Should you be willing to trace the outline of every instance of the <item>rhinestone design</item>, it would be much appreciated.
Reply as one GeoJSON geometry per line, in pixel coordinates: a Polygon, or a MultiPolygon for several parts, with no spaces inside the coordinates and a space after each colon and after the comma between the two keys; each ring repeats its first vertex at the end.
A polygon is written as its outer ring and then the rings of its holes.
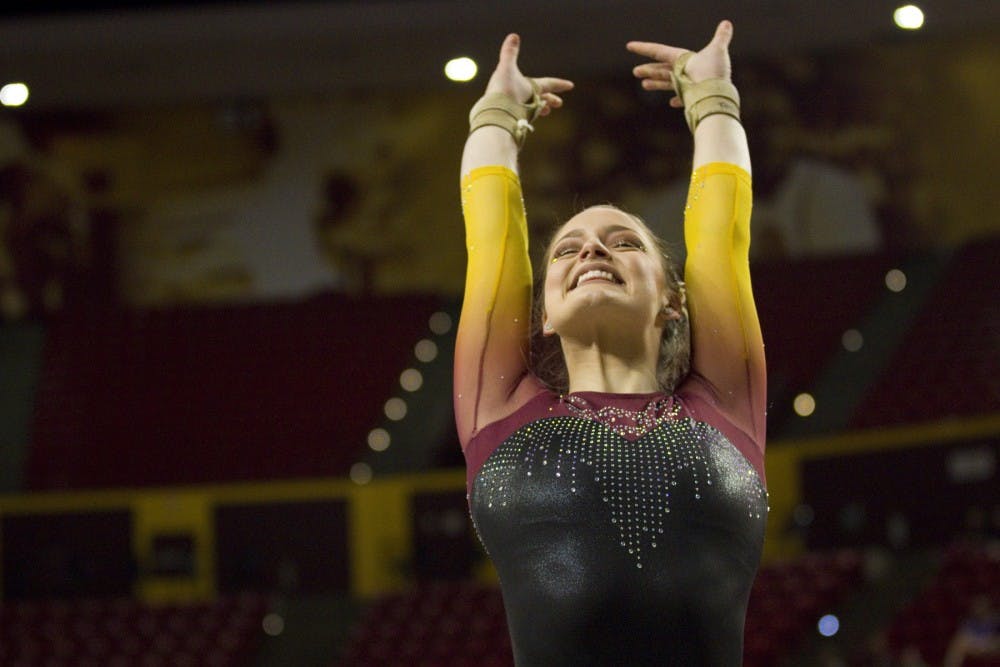
{"type": "Polygon", "coordinates": [[[630,410],[613,405],[606,405],[596,409],[580,395],[571,394],[560,397],[560,402],[566,405],[569,411],[579,417],[600,422],[618,434],[631,439],[644,435],[662,423],[676,419],[680,410],[680,404],[675,402],[671,395],[650,402],[644,410],[630,410]]]}
{"type": "Polygon", "coordinates": [[[519,488],[529,479],[552,487],[552,491],[572,498],[584,485],[597,489],[607,510],[606,521],[621,548],[629,553],[638,569],[642,569],[645,555],[655,550],[668,531],[671,513],[678,506],[689,508],[711,495],[729,508],[743,508],[733,515],[735,520],[761,523],[767,512],[767,494],[755,470],[721,432],[710,425],[690,418],[676,419],[677,406],[670,404],[665,410],[662,404],[642,417],[618,408],[602,412],[575,405],[583,417],[552,417],[533,422],[516,431],[493,452],[478,473],[473,489],[473,522],[477,511],[500,514],[515,511],[522,495],[519,488]],[[636,440],[626,439],[635,431],[643,431],[636,440]],[[636,418],[623,424],[622,417],[636,418]],[[631,413],[621,416],[615,410],[631,413]]]}

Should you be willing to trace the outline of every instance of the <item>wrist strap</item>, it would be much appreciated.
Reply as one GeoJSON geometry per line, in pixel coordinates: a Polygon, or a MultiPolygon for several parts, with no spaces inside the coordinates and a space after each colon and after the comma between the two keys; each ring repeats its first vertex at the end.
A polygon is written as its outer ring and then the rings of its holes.
{"type": "Polygon", "coordinates": [[[500,127],[512,135],[519,148],[523,147],[528,132],[535,130],[532,124],[540,114],[545,103],[540,96],[540,89],[537,83],[531,78],[532,98],[528,103],[524,104],[518,102],[505,93],[492,93],[485,95],[477,101],[470,112],[470,134],[478,128],[489,125],[500,127]]]}
{"type": "Polygon", "coordinates": [[[740,122],[740,98],[737,90],[730,80],[722,78],[709,79],[695,83],[683,70],[693,53],[689,51],[683,54],[676,60],[672,70],[672,74],[675,90],[683,102],[685,117],[692,134],[703,119],[711,115],[725,114],[740,122]]]}

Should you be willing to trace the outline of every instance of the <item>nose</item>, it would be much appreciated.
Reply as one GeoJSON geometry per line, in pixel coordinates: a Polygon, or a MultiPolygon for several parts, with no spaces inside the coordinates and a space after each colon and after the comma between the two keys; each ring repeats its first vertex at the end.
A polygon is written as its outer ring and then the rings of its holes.
{"type": "Polygon", "coordinates": [[[592,257],[605,257],[610,256],[610,253],[604,244],[596,237],[592,237],[584,242],[581,246],[579,253],[580,258],[584,259],[592,257]]]}

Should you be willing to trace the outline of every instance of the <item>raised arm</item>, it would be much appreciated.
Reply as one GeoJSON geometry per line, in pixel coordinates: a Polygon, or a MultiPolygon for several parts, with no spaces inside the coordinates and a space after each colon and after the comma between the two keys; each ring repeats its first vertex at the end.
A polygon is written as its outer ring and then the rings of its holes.
{"type": "Polygon", "coordinates": [[[656,61],[634,68],[645,89],[682,91],[669,102],[675,108],[683,107],[685,101],[698,100],[687,113],[694,132],[693,174],[685,215],[685,239],[687,250],[685,277],[692,336],[692,374],[705,381],[718,405],[742,431],[763,447],[766,403],[766,373],[762,338],[751,289],[748,255],[751,202],[750,159],[745,132],[738,119],[738,97],[731,85],[731,69],[728,48],[734,31],[730,21],[721,21],[710,44],[695,54],[680,48],[645,42],[629,42],[628,49],[656,61]],[[681,86],[675,85],[674,68],[681,58],[681,86]],[[705,81],[719,95],[699,98],[706,91],[705,81]]]}
{"type": "Polygon", "coordinates": [[[528,379],[527,367],[532,283],[526,220],[517,170],[518,141],[515,136],[524,136],[533,117],[542,116],[563,105],[559,93],[572,89],[571,81],[553,78],[528,79],[518,69],[519,36],[511,34],[503,42],[497,67],[488,83],[485,96],[473,109],[473,126],[462,153],[461,192],[468,256],[466,286],[457,336],[454,372],[454,401],[457,430],[463,449],[478,429],[509,414],[538,391],[538,385],[528,379]],[[514,115],[527,116],[519,126],[514,115]]]}

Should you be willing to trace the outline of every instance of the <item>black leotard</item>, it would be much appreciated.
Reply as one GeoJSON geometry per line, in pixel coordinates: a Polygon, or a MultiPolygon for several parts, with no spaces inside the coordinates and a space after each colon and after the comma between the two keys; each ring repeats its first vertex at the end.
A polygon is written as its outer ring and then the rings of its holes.
{"type": "Polygon", "coordinates": [[[763,351],[749,287],[743,239],[749,214],[749,178],[732,165],[711,165],[695,174],[690,198],[687,276],[694,351],[691,374],[672,395],[582,392],[562,397],[547,391],[522,366],[530,277],[523,275],[527,257],[519,188],[512,172],[490,167],[473,173],[462,187],[469,233],[470,270],[456,359],[456,414],[466,456],[471,509],[476,529],[499,574],[516,663],[520,667],[571,665],[652,665],[734,667],[742,662],[742,636],[748,596],[761,554],[767,509],[763,464],[763,351]],[[498,220],[485,220],[482,210],[499,209],[498,220]]]}

